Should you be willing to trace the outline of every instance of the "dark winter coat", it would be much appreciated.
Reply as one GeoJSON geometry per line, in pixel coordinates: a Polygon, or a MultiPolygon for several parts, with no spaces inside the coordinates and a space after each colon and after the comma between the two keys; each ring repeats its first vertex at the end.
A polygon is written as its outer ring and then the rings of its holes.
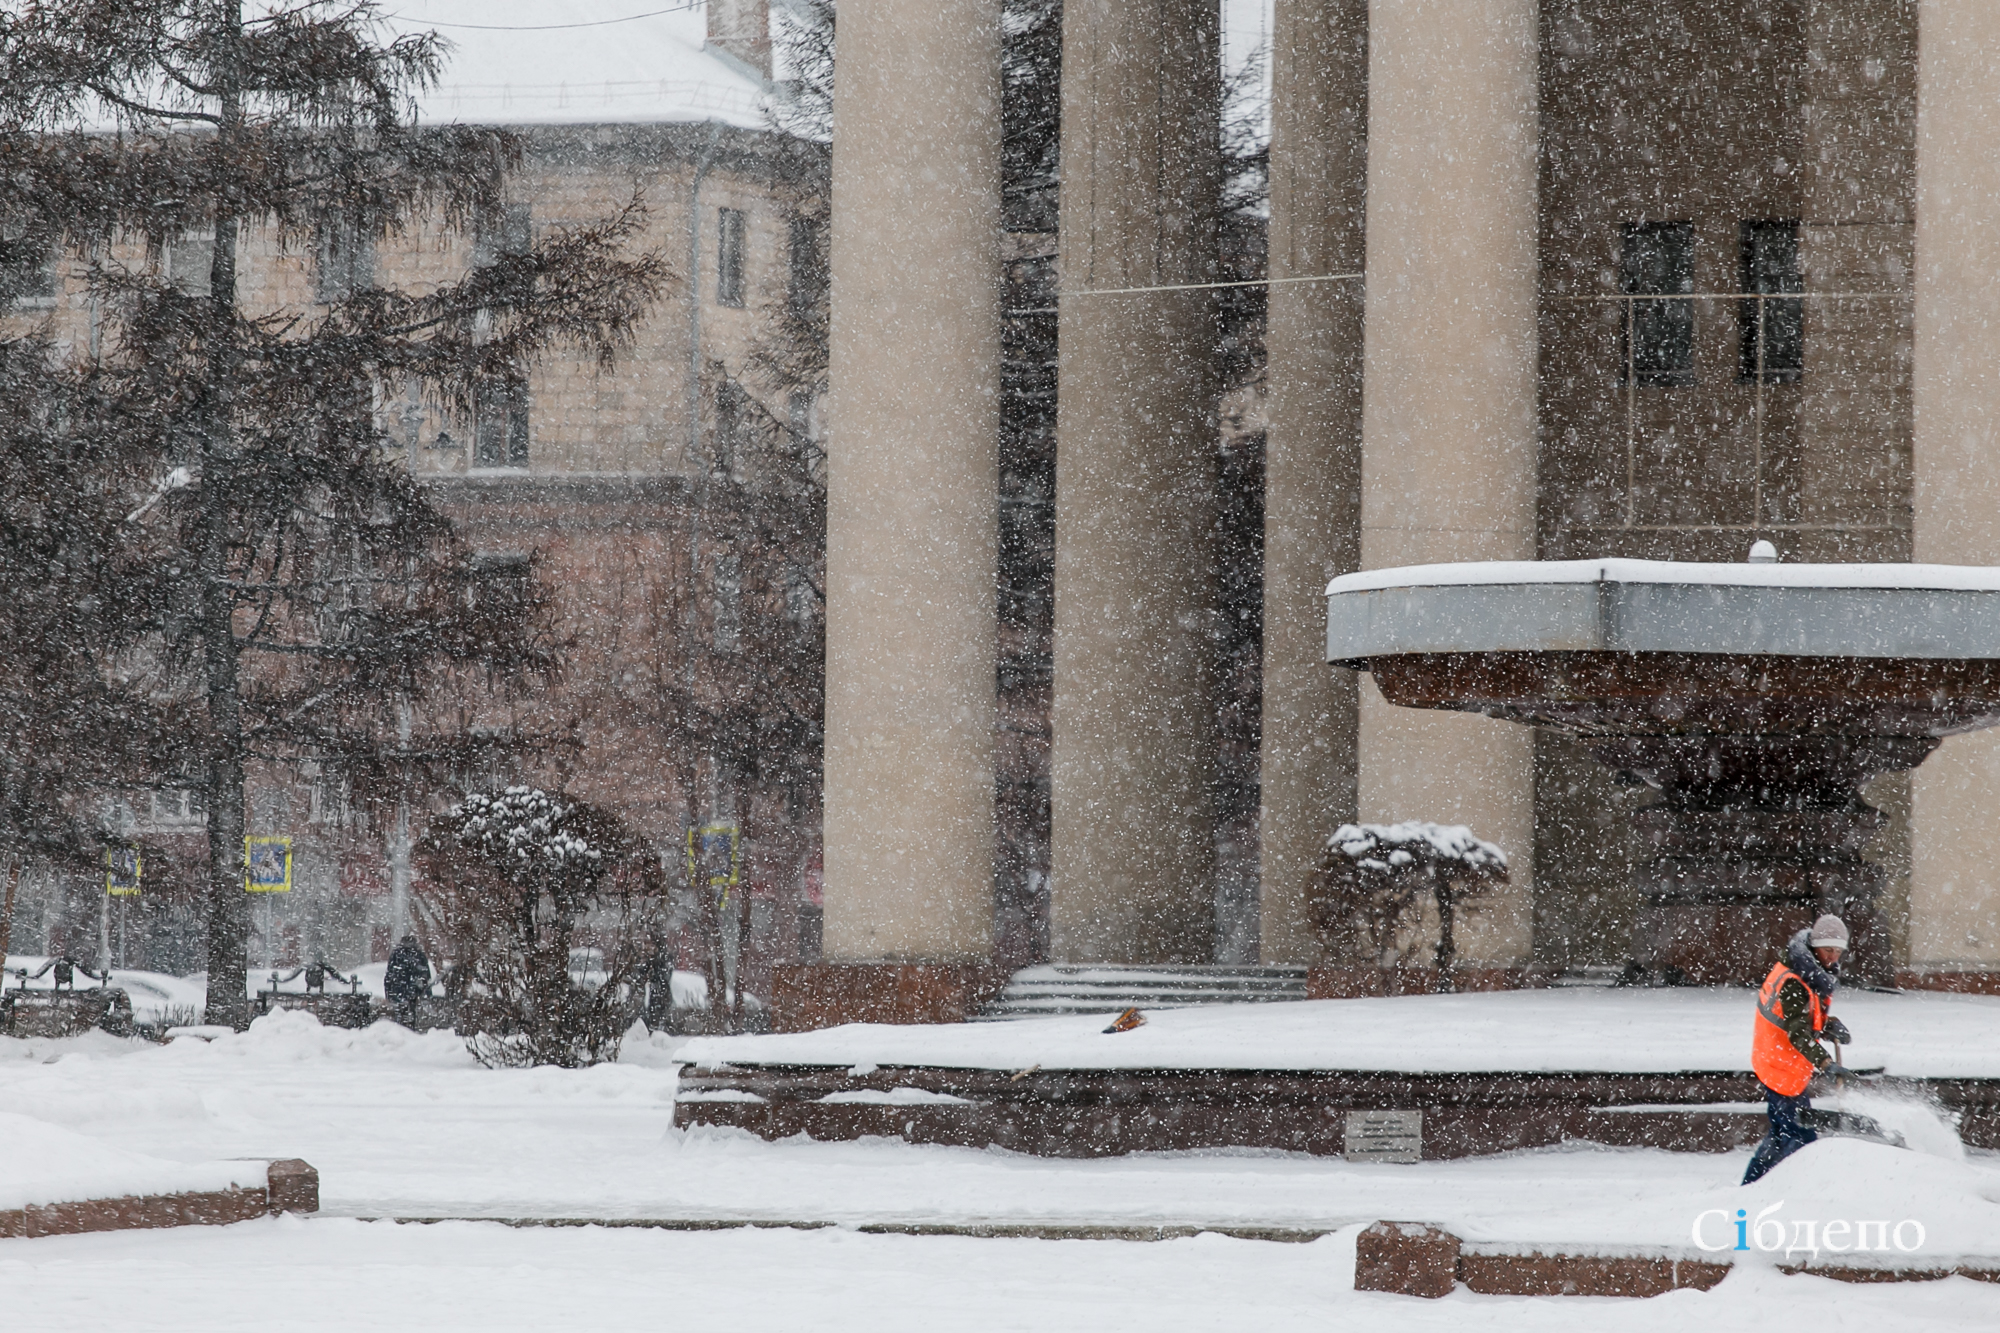
{"type": "Polygon", "coordinates": [[[1850,1038],[1845,1027],[1829,1015],[1825,1020],[1824,1030],[1816,1033],[1812,1025],[1810,1000],[1806,989],[1809,985],[1824,1006],[1830,1002],[1839,985],[1838,977],[1821,965],[1809,944],[1810,932],[1802,929],[1792,937],[1786,949],[1786,963],[1799,979],[1788,979],[1780,986],[1778,1004],[1791,1045],[1818,1068],[1827,1069],[1834,1061],[1822,1044],[1821,1037],[1843,1043],[1850,1038]]]}
{"type": "Polygon", "coordinates": [[[412,938],[400,942],[392,952],[386,967],[384,986],[387,997],[392,1004],[407,1004],[427,994],[431,986],[432,971],[429,959],[419,944],[412,938]]]}

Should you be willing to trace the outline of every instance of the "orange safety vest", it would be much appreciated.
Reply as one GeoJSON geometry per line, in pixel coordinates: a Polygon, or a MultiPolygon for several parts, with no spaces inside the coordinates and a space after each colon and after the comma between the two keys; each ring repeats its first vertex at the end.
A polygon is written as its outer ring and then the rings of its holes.
{"type": "Polygon", "coordinates": [[[1826,1010],[1817,993],[1782,961],[1775,965],[1758,993],[1752,1052],[1753,1071],[1765,1086],[1782,1095],[1797,1096],[1804,1092],[1816,1069],[1811,1061],[1794,1047],[1787,1032],[1779,1002],[1779,990],[1787,979],[1799,980],[1808,993],[1813,1031],[1817,1033],[1824,1029],[1826,1010]]]}

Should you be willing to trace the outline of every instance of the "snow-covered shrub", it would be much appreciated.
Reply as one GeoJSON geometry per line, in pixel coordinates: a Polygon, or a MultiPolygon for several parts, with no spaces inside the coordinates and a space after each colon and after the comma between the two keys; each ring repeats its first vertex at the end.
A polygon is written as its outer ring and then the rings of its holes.
{"type": "Polygon", "coordinates": [[[1500,847],[1477,838],[1467,826],[1408,821],[1391,825],[1343,825],[1329,838],[1322,861],[1315,903],[1315,917],[1339,954],[1385,966],[1393,963],[1420,924],[1425,901],[1436,903],[1439,929],[1433,957],[1440,989],[1448,988],[1455,953],[1454,916],[1461,895],[1473,895],[1508,879],[1507,857],[1500,847]]]}
{"type": "Polygon", "coordinates": [[[554,1065],[576,1067],[615,1058],[620,1036],[633,1020],[632,981],[652,956],[665,906],[655,855],[612,814],[518,785],[497,794],[473,793],[433,822],[421,848],[425,872],[414,891],[436,948],[461,962],[454,988],[465,996],[459,1025],[475,1058],[490,1066],[554,1065]],[[588,968],[573,966],[579,956],[590,959],[588,968]]]}

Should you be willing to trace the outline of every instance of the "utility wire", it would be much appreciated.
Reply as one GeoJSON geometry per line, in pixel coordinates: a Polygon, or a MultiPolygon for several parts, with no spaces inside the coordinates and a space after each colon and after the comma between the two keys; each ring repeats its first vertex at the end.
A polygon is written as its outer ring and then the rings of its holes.
{"type": "Polygon", "coordinates": [[[1312,283],[1359,279],[1365,276],[1361,271],[1337,274],[1196,284],[1179,284],[1111,289],[1089,289],[1057,293],[1059,297],[1075,297],[1254,287],[1299,283],[1312,283]]]}
{"type": "Polygon", "coordinates": [[[620,24],[671,13],[687,11],[702,7],[708,0],[686,0],[686,2],[650,12],[613,19],[584,22],[538,25],[497,25],[427,21],[402,15],[392,16],[399,20],[420,27],[499,31],[545,31],[590,28],[620,24]]]}

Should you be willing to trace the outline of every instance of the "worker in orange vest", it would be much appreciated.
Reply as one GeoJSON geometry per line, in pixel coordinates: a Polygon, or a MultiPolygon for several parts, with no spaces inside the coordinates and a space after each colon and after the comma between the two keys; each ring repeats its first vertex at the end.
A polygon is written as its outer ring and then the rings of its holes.
{"type": "Polygon", "coordinates": [[[1843,1024],[1828,1013],[1834,991],[1838,988],[1838,964],[1849,943],[1849,930],[1840,918],[1828,913],[1794,935],[1758,992],[1751,1062],[1765,1093],[1770,1129],[1753,1156],[1742,1182],[1746,1185],[1758,1179],[1793,1152],[1818,1138],[1814,1130],[1800,1122],[1802,1114],[1811,1108],[1806,1090],[1815,1072],[1843,1072],[1821,1040],[1844,1043],[1852,1039],[1843,1024]]]}

